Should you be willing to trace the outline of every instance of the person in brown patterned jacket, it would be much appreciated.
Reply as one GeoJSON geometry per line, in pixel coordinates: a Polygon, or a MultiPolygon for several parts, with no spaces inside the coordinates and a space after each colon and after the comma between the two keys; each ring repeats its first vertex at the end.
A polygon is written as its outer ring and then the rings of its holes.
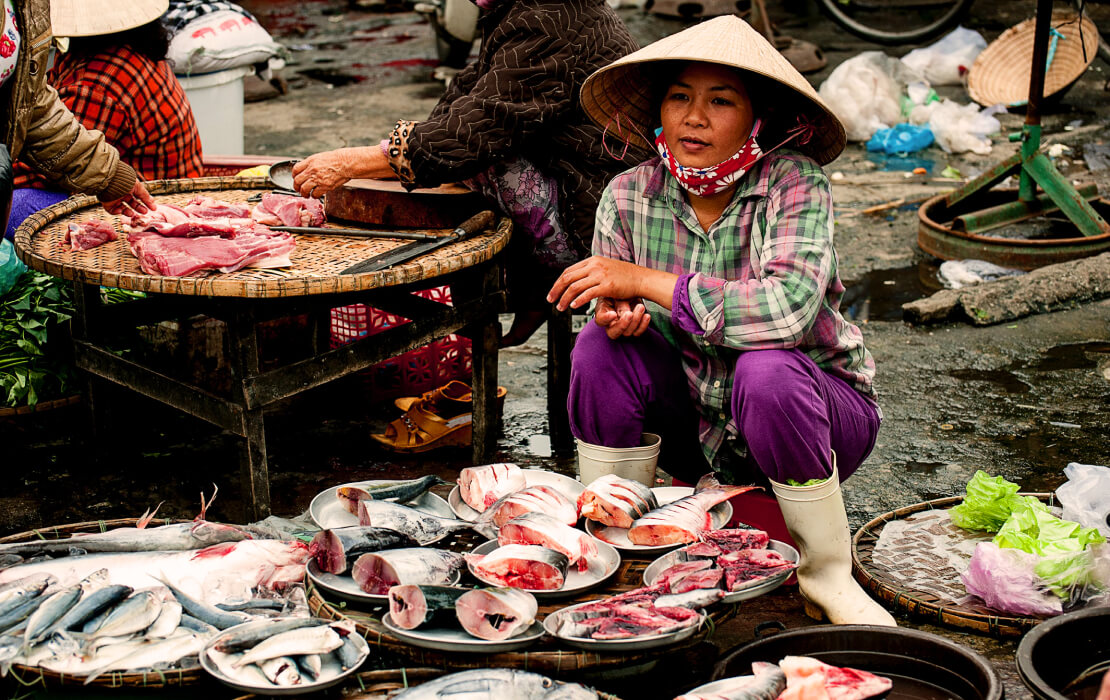
{"type": "MultiPolygon", "coordinates": [[[[4,1],[0,35],[0,136],[12,160],[20,159],[67,191],[95,194],[110,213],[145,212],[156,205],[134,170],[120,159],[117,150],[107,143],[100,132],[86,130],[60,100],[57,92],[46,83],[47,60],[51,43],[50,6],[47,0],[4,1]]],[[[10,200],[2,203],[5,208],[10,205],[10,200]]]]}
{"type": "Polygon", "coordinates": [[[639,148],[607,147],[602,129],[586,117],[579,104],[578,92],[587,75],[638,48],[626,28],[604,0],[475,0],[480,9],[481,48],[477,60],[458,73],[428,118],[419,122],[399,121],[391,136],[376,145],[341,149],[315,154],[294,166],[295,187],[304,195],[317,197],[353,178],[398,178],[409,189],[459,181],[489,197],[514,223],[508,268],[510,302],[517,314],[512,327],[502,340],[504,346],[522,343],[543,323],[546,290],[565,267],[589,255],[598,198],[612,176],[643,160],[648,154],[639,148]]]}

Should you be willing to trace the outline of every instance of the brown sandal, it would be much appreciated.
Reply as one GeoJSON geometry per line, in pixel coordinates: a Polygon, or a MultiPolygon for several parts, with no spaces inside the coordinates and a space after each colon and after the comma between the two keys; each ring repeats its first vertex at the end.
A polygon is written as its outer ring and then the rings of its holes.
{"type": "Polygon", "coordinates": [[[469,411],[450,418],[443,418],[429,411],[423,403],[414,403],[405,414],[388,425],[384,434],[371,434],[371,438],[394,451],[404,453],[418,453],[441,447],[461,447],[470,445],[472,437],[472,415],[469,411]]]}
{"type": "MultiPolygon", "coordinates": [[[[402,411],[408,411],[414,404],[423,403],[430,411],[440,415],[451,415],[455,413],[472,410],[472,392],[469,385],[457,380],[453,380],[447,384],[436,389],[426,392],[420,397],[407,396],[394,399],[395,406],[402,411]]],[[[498,386],[495,397],[498,404],[498,412],[502,412],[507,391],[506,387],[498,386]]]]}

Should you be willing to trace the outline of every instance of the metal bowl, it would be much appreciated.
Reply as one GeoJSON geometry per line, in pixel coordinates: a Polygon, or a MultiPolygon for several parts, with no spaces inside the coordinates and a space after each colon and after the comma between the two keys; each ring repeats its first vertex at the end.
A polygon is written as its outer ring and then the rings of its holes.
{"type": "Polygon", "coordinates": [[[863,625],[835,625],[794,629],[778,633],[746,645],[728,655],[715,667],[711,680],[752,674],[751,664],[758,661],[776,663],[786,656],[792,655],[813,657],[827,664],[858,669],[890,678],[894,684],[886,697],[890,700],[925,698],[941,700],[1002,700],[1004,692],[1000,677],[990,662],[974,651],[937,635],[909,629],[863,625]]]}

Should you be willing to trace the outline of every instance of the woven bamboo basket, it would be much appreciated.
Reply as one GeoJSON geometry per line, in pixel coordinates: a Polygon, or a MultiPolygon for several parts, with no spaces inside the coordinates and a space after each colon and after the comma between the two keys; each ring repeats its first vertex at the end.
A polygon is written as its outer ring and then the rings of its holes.
{"type": "MultiPolygon", "coordinates": [[[[291,255],[292,267],[271,269],[245,268],[236,272],[179,277],[144,274],[128,247],[125,236],[87,251],[70,251],[63,241],[69,224],[99,219],[114,225],[119,232],[124,230],[120,217],[107,214],[94,197],[76,196],[30,215],[15,232],[14,243],[20,259],[31,268],[74,281],[146,292],[206,296],[273,298],[361,291],[428,280],[489,260],[506,246],[511,232],[511,220],[502,217],[494,228],[387,270],[361,274],[339,274],[352,264],[405,245],[407,240],[294,234],[298,245],[291,255]]],[[[234,203],[244,203],[253,195],[272,187],[265,178],[216,177],[151,182],[146,186],[157,202],[182,206],[198,195],[206,195],[234,203]]],[[[428,229],[427,233],[446,233],[448,229],[428,229]]]]}
{"type": "MultiPolygon", "coordinates": [[[[618,669],[642,668],[647,671],[661,659],[698,644],[710,634],[715,625],[736,617],[739,605],[716,605],[707,610],[712,625],[678,644],[631,653],[596,653],[570,648],[546,637],[525,651],[487,654],[450,653],[413,646],[393,636],[381,621],[389,606],[353,606],[349,603],[343,605],[328,601],[319,589],[306,579],[309,609],[316,616],[336,620],[349,619],[354,622],[358,631],[373,647],[418,666],[456,671],[476,668],[497,667],[520,668],[557,678],[572,677],[618,669]]],[[[651,560],[623,559],[618,570],[606,585],[587,591],[576,597],[561,600],[541,601],[537,618],[540,622],[550,613],[572,604],[594,600],[643,586],[643,573],[651,560]]],[[[484,541],[472,533],[461,533],[444,547],[463,552],[484,541]]]]}
{"type": "MultiPolygon", "coordinates": [[[[874,563],[873,554],[884,527],[890,522],[903,519],[910,515],[930,510],[947,509],[962,503],[964,497],[958,496],[928,501],[908,506],[880,515],[863,526],[855,533],[852,543],[853,570],[858,581],[889,606],[938,625],[967,630],[999,638],[1018,637],[1042,622],[1045,618],[985,612],[983,605],[972,603],[954,604],[933,593],[909,589],[893,578],[887,569],[874,563]]],[[[1051,504],[1053,493],[1020,493],[1036,497],[1051,504]]]]}
{"type": "MultiPolygon", "coordinates": [[[[126,673],[116,672],[104,674],[91,682],[89,686],[112,688],[151,689],[192,685],[208,678],[199,663],[185,668],[155,672],[126,673]]],[[[40,539],[60,539],[79,533],[94,533],[120,527],[134,527],[139,519],[128,518],[85,522],[41,528],[2,537],[0,543],[19,542],[40,539]]],[[[9,674],[18,684],[28,688],[89,687],[84,684],[85,676],[72,676],[47,670],[40,667],[17,664],[10,669],[9,674]]],[[[154,519],[147,526],[152,527],[186,521],[178,519],[154,519]]]]}
{"type": "MultiPolygon", "coordinates": [[[[968,90],[972,99],[984,106],[1000,104],[1010,107],[1025,105],[1028,101],[1034,43],[1035,19],[1029,19],[1009,28],[979,54],[970,69],[968,76],[968,90]]],[[[1051,25],[1061,36],[1049,39],[1049,56],[1043,94],[1045,98],[1059,97],[1086,71],[1098,52],[1100,37],[1095,25],[1085,14],[1081,19],[1074,13],[1053,13],[1051,25]]]]}
{"type": "Polygon", "coordinates": [[[0,407],[0,419],[22,416],[39,414],[50,411],[75,405],[81,402],[81,394],[74,394],[74,395],[46,401],[40,401],[33,406],[26,405],[13,407],[0,407]]]}
{"type": "MultiPolygon", "coordinates": [[[[440,668],[418,667],[377,670],[358,674],[343,685],[342,697],[346,700],[387,700],[405,689],[415,687],[455,671],[440,668]]],[[[602,700],[621,700],[616,696],[598,691],[597,695],[602,700]]],[[[259,697],[252,694],[238,697],[234,700],[243,700],[259,697]]]]}

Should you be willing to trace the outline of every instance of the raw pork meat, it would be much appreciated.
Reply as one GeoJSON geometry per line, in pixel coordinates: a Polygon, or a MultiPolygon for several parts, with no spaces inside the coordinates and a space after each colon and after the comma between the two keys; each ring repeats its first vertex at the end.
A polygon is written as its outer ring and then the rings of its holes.
{"type": "Polygon", "coordinates": [[[65,235],[65,242],[70,244],[71,250],[80,251],[89,250],[109,241],[117,240],[118,236],[113,226],[101,220],[94,219],[83,223],[70,223],[65,235]]]}
{"type": "Polygon", "coordinates": [[[320,226],[326,221],[322,203],[316,199],[270,193],[264,193],[260,203],[251,211],[251,217],[260,223],[267,225],[302,226],[320,226]]]}
{"type": "Polygon", "coordinates": [[[137,257],[144,273],[170,276],[184,276],[203,270],[216,270],[222,272],[229,272],[248,267],[282,267],[292,265],[289,256],[297,244],[290,234],[267,233],[242,233],[232,238],[222,238],[218,236],[203,236],[191,238],[177,238],[164,236],[151,232],[134,232],[129,235],[128,240],[131,251],[137,257]]]}

